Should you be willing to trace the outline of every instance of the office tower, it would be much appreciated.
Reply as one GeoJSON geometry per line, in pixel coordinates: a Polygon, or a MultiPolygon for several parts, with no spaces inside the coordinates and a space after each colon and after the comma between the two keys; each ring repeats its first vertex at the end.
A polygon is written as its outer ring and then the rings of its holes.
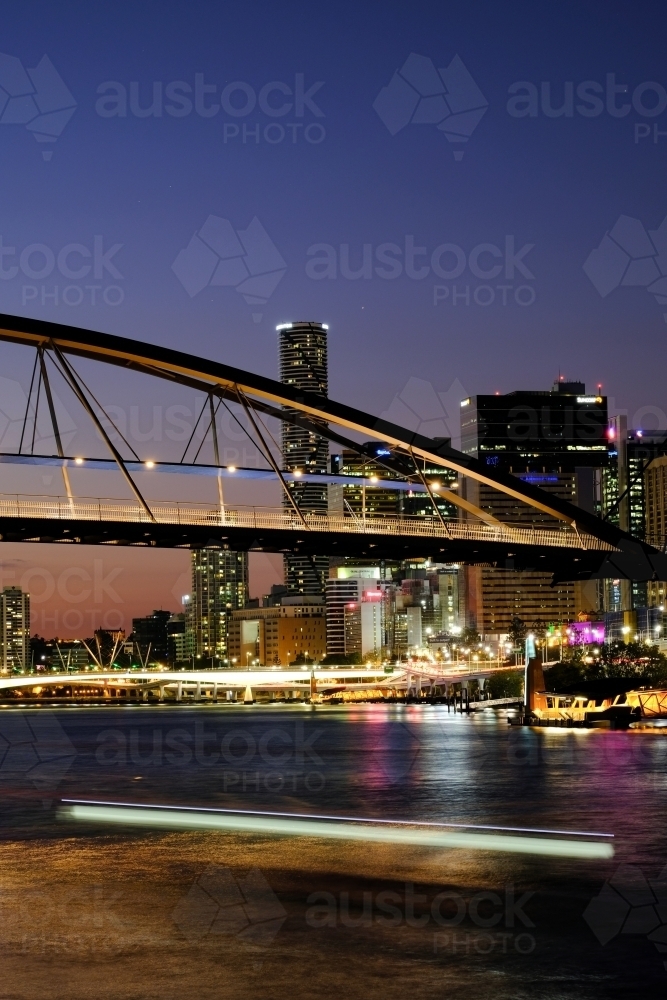
{"type": "Polygon", "coordinates": [[[347,565],[331,569],[325,587],[327,652],[329,656],[340,656],[361,650],[347,648],[348,642],[346,638],[346,608],[360,604],[366,592],[378,592],[380,585],[381,568],[374,566],[357,566],[347,565]]]}
{"type": "MultiPolygon", "coordinates": [[[[636,430],[628,430],[626,416],[618,415],[609,420],[609,462],[602,475],[602,513],[605,518],[637,538],[664,550],[665,538],[661,518],[662,463],[667,453],[667,436],[664,432],[636,430]]],[[[664,604],[665,586],[643,582],[608,579],[601,582],[602,602],[605,611],[622,611],[664,604]]]]}
{"type": "Polygon", "coordinates": [[[143,661],[147,656],[151,662],[166,662],[169,657],[168,624],[171,617],[171,611],[154,610],[152,615],[132,619],[134,645],[139,647],[138,651],[139,659],[143,661]]]}
{"type": "MultiPolygon", "coordinates": [[[[584,383],[558,380],[550,391],[518,392],[473,397],[462,401],[462,451],[477,458],[490,469],[510,473],[562,499],[568,500],[591,512],[599,512],[601,475],[607,463],[608,438],[607,402],[605,397],[587,393],[584,383]]],[[[527,623],[571,620],[577,612],[593,610],[598,602],[597,588],[594,582],[585,584],[565,583],[551,587],[551,574],[513,570],[509,559],[504,568],[469,566],[464,569],[465,586],[466,624],[485,634],[502,634],[508,631],[513,617],[519,617],[527,623]]],[[[543,521],[557,528],[556,522],[523,503],[467,478],[464,493],[466,498],[503,521],[521,524],[543,521]]]]}
{"type": "Polygon", "coordinates": [[[30,666],[29,648],[30,632],[30,595],[18,587],[4,587],[0,596],[0,653],[3,672],[7,673],[17,669],[24,670],[30,666]]]}
{"type": "Polygon", "coordinates": [[[377,658],[387,649],[387,603],[392,586],[381,579],[383,571],[377,566],[346,566],[333,568],[326,583],[325,599],[326,603],[326,621],[327,655],[333,657],[356,653],[377,658]]]}
{"type": "Polygon", "coordinates": [[[326,650],[326,629],[324,600],[319,596],[282,596],[276,602],[267,606],[241,609],[230,613],[228,638],[228,656],[232,666],[248,666],[256,663],[269,666],[286,666],[298,659],[307,665],[318,662],[324,657],[326,650]]]}
{"type": "MultiPolygon", "coordinates": [[[[328,393],[327,326],[319,323],[296,322],[281,324],[277,329],[279,341],[280,379],[284,384],[325,397],[328,393]]],[[[312,473],[327,473],[329,450],[327,439],[310,430],[288,422],[282,422],[283,468],[291,472],[312,473]]],[[[285,558],[285,581],[290,593],[315,595],[323,593],[329,565],[328,558],[320,556],[306,556],[287,554],[285,558]]],[[[295,502],[303,513],[328,514],[328,493],[326,484],[302,482],[288,476],[286,480],[295,502]]],[[[282,505],[291,511],[292,506],[285,496],[282,505]]],[[[287,413],[299,412],[285,408],[287,413]]]]}
{"type": "Polygon", "coordinates": [[[244,607],[248,599],[248,558],[246,553],[207,548],[192,552],[192,581],[191,592],[186,603],[186,651],[188,656],[224,660],[228,659],[227,646],[228,620],[231,612],[244,607]]]}

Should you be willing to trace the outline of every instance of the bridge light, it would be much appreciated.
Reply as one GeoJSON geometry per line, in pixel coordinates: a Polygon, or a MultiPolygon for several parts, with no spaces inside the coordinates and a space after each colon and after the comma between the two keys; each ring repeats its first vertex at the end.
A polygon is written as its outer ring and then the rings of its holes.
{"type": "Polygon", "coordinates": [[[79,465],[82,464],[83,464],[84,459],[80,457],[76,457],[75,460],[75,464],[79,465]]]}
{"type": "Polygon", "coordinates": [[[144,463],[147,468],[153,468],[155,463],[153,461],[149,460],[144,463]]]}
{"type": "Polygon", "coordinates": [[[435,482],[431,483],[431,488],[434,490],[439,490],[441,486],[442,485],[438,482],[435,482]]]}
{"type": "Polygon", "coordinates": [[[301,477],[302,473],[302,471],[298,469],[293,471],[293,475],[298,478],[299,477],[301,477]]]}
{"type": "Polygon", "coordinates": [[[227,467],[227,471],[232,473],[236,472],[236,467],[232,465],[231,465],[227,467]]]}
{"type": "Polygon", "coordinates": [[[370,477],[370,481],[373,483],[377,483],[378,481],[378,477],[374,475],[370,477]]]}

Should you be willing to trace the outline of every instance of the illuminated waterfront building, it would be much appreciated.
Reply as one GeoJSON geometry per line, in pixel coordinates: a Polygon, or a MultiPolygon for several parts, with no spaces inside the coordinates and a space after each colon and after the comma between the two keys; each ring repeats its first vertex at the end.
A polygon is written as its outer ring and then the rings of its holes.
{"type": "Polygon", "coordinates": [[[186,628],[185,635],[185,650],[187,656],[222,659],[227,659],[227,641],[228,623],[231,612],[244,607],[248,600],[248,553],[206,548],[193,552],[191,557],[192,579],[191,592],[185,603],[186,628]]]}
{"type": "Polygon", "coordinates": [[[0,654],[3,672],[7,673],[13,670],[26,670],[30,664],[29,646],[30,636],[30,595],[18,587],[4,587],[0,596],[0,654]]]}
{"type": "Polygon", "coordinates": [[[231,665],[248,666],[255,664],[270,666],[287,666],[299,656],[306,663],[318,662],[326,654],[326,624],[324,600],[321,596],[282,596],[279,603],[264,607],[255,607],[242,609],[231,612],[228,623],[228,656],[231,665]]]}

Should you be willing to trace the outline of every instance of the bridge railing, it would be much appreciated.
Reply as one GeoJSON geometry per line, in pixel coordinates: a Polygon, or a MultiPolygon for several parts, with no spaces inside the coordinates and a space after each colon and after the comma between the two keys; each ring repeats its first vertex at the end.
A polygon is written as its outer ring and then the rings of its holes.
{"type": "MultiPolygon", "coordinates": [[[[613,550],[613,546],[563,525],[553,529],[506,523],[494,525],[448,519],[443,524],[437,517],[411,516],[394,517],[386,516],[347,517],[339,514],[316,514],[304,511],[302,522],[294,512],[281,508],[239,506],[222,510],[219,506],[177,502],[157,502],[150,505],[155,522],[169,525],[286,530],[298,533],[311,532],[372,535],[429,537],[452,540],[509,543],[520,545],[577,548],[588,550],[613,550]]],[[[137,502],[113,499],[52,497],[0,494],[0,518],[71,521],[151,523],[150,517],[137,502]]]]}

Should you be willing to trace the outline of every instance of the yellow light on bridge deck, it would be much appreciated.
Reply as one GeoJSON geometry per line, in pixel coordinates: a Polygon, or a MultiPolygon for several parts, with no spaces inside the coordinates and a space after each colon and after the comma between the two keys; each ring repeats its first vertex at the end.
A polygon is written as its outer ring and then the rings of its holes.
{"type": "Polygon", "coordinates": [[[373,475],[373,476],[370,477],[370,481],[374,483],[378,482],[378,477],[373,475]]]}
{"type": "Polygon", "coordinates": [[[441,485],[438,481],[431,483],[431,488],[434,490],[439,490],[441,485]]]}
{"type": "Polygon", "coordinates": [[[76,457],[75,460],[75,464],[79,465],[82,464],[83,464],[84,459],[80,457],[76,457]]]}
{"type": "Polygon", "coordinates": [[[301,470],[295,470],[294,469],[293,474],[295,477],[300,477],[302,474],[301,470]]]}
{"type": "Polygon", "coordinates": [[[145,466],[148,468],[153,468],[155,463],[153,461],[149,460],[145,462],[145,466]]]}
{"type": "Polygon", "coordinates": [[[232,465],[231,465],[227,467],[227,471],[232,473],[236,472],[236,467],[232,465]]]}

